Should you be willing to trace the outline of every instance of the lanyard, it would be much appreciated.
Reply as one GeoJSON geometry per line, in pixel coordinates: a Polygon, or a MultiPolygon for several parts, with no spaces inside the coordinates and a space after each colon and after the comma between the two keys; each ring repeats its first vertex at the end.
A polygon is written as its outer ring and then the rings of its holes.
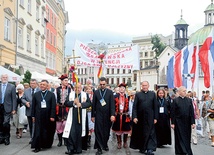
{"type": "Polygon", "coordinates": [[[43,101],[46,96],[48,91],[46,91],[46,92],[43,97],[42,91],[41,94],[43,101]]]}
{"type": "Polygon", "coordinates": [[[102,98],[103,100],[106,93],[106,88],[103,95],[101,94],[101,90],[99,90],[100,95],[102,98]]]}
{"type": "Polygon", "coordinates": [[[162,107],[163,107],[164,101],[164,99],[162,99],[162,102],[159,98],[159,102],[161,106],[162,107]]]}

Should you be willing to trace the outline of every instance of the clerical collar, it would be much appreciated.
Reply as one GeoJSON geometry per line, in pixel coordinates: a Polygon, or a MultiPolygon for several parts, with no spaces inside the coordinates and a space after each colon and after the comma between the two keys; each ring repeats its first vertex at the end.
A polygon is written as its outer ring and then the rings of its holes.
{"type": "Polygon", "coordinates": [[[105,91],[106,88],[102,89],[101,90],[101,91],[105,91]]]}
{"type": "Polygon", "coordinates": [[[144,93],[148,93],[148,91],[141,91],[144,93]]]}
{"type": "Polygon", "coordinates": [[[47,91],[45,90],[43,91],[41,92],[44,93],[47,91]]]}
{"type": "Polygon", "coordinates": [[[183,99],[186,97],[178,96],[183,99]]]}

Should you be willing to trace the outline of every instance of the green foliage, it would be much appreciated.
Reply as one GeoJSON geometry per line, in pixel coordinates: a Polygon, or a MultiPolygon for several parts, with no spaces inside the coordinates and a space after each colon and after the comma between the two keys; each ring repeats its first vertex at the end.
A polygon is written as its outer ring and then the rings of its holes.
{"type": "Polygon", "coordinates": [[[30,73],[31,72],[27,70],[24,75],[23,82],[24,83],[30,83],[30,81],[32,74],[30,73]]]}
{"type": "Polygon", "coordinates": [[[15,69],[15,73],[21,76],[21,74],[19,69],[15,69]]]}
{"type": "Polygon", "coordinates": [[[151,43],[153,44],[152,50],[154,50],[156,54],[156,58],[160,55],[165,48],[167,46],[163,43],[162,43],[160,38],[157,34],[153,36],[152,36],[151,40],[152,39],[151,43]]]}

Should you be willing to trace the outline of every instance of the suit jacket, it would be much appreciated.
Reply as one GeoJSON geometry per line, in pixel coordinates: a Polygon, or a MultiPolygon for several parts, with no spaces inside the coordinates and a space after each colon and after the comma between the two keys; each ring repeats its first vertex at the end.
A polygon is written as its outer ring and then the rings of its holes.
{"type": "MultiPolygon", "coordinates": [[[[25,90],[24,93],[23,97],[22,98],[22,102],[26,107],[26,116],[31,116],[32,108],[32,97],[31,88],[29,88],[25,90]],[[27,102],[30,102],[30,106],[29,109],[26,105],[27,102]]],[[[34,94],[40,90],[38,87],[36,89],[35,87],[34,94]]]]}
{"type": "MultiPolygon", "coordinates": [[[[16,92],[15,86],[9,83],[8,82],[5,90],[4,102],[3,105],[4,103],[4,108],[7,113],[9,113],[13,111],[14,109],[16,112],[17,108],[17,105],[16,92]]],[[[2,86],[2,82],[0,85],[0,98],[2,98],[2,92],[1,88],[2,86]]]]}

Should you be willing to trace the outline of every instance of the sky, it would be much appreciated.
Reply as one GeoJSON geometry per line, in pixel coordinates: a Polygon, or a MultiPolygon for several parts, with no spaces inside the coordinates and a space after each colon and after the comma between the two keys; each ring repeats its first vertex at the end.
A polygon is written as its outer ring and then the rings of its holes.
{"type": "Polygon", "coordinates": [[[175,28],[174,26],[181,17],[181,9],[182,11],[183,19],[189,24],[188,31],[188,36],[199,29],[203,27],[205,23],[205,16],[204,12],[207,7],[211,4],[211,0],[64,0],[65,6],[65,10],[68,11],[69,22],[66,26],[67,31],[66,38],[66,44],[65,55],[71,55],[74,45],[76,39],[86,44],[91,43],[98,44],[102,42],[106,44],[110,43],[111,44],[123,42],[131,42],[132,38],[152,34],[161,34],[167,36],[175,32],[175,28]]]}

